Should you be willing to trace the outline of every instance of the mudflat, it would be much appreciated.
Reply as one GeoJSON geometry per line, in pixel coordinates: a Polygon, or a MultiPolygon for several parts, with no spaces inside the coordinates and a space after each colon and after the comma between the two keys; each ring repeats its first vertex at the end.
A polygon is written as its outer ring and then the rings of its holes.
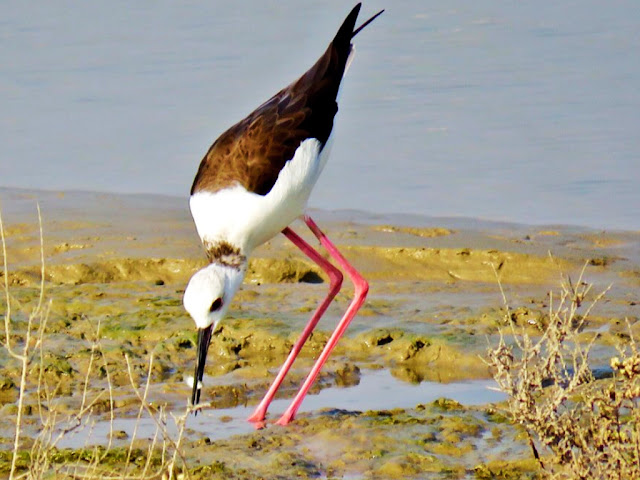
{"type": "MultiPolygon", "coordinates": [[[[255,251],[243,286],[211,342],[202,398],[209,405],[196,417],[187,418],[182,449],[191,478],[421,478],[425,472],[457,478],[519,478],[536,472],[536,464],[517,428],[505,421],[498,394],[486,395],[493,382],[482,356],[509,321],[533,334],[544,329],[552,291],[566,278],[592,282],[594,295],[610,287],[583,327],[585,339],[595,336],[594,368],[614,352],[616,344],[638,330],[640,271],[640,232],[607,232],[573,226],[532,226],[465,219],[373,215],[368,213],[311,211],[313,217],[371,284],[367,301],[332,355],[295,422],[285,428],[271,425],[292,397],[351,299],[348,278],[280,390],[264,429],[256,431],[244,420],[263,395],[309,317],[327,290],[324,274],[281,235],[255,251]],[[511,309],[506,316],[503,292],[511,309]]],[[[11,315],[12,341],[18,346],[25,338],[29,314],[42,299],[47,318],[41,347],[35,352],[24,395],[24,438],[35,439],[41,430],[43,390],[53,399],[61,416],[82,410],[86,396],[110,390],[91,405],[92,425],[75,429],[56,445],[70,459],[93,444],[126,449],[132,440],[143,450],[155,433],[153,421],[138,420],[138,398],[131,385],[149,385],[145,400],[167,412],[185,411],[195,356],[195,326],[182,307],[182,293],[191,274],[207,262],[183,199],[145,195],[119,195],[79,192],[47,192],[0,189],[7,268],[0,276],[10,292],[0,300],[0,308],[11,315]],[[35,203],[41,205],[42,237],[35,203]],[[99,362],[95,357],[95,344],[101,345],[99,362]]],[[[12,446],[20,382],[20,363],[1,348],[0,430],[5,448],[12,446]]],[[[292,227],[312,242],[302,222],[292,227]]],[[[125,458],[114,454],[105,460],[121,465],[125,458]]]]}

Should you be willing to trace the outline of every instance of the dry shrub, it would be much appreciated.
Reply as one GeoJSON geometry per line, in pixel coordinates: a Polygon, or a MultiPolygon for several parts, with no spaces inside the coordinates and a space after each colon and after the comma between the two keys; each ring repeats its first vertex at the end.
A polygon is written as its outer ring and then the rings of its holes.
{"type": "Polygon", "coordinates": [[[40,229],[41,283],[36,306],[22,305],[12,297],[9,286],[9,277],[5,233],[1,214],[0,219],[0,237],[3,257],[4,297],[4,336],[0,346],[17,365],[20,375],[17,397],[13,447],[10,451],[0,451],[0,468],[10,479],[21,478],[33,479],[54,478],[97,479],[173,479],[188,474],[181,446],[187,417],[192,410],[188,406],[182,415],[172,417],[178,433],[170,434],[168,426],[169,414],[165,409],[152,406],[147,399],[154,357],[149,358],[146,384],[142,386],[136,384],[131,361],[125,354],[123,360],[138,407],[137,423],[128,445],[121,447],[113,446],[115,413],[111,366],[107,363],[100,341],[100,325],[95,325],[88,366],[81,389],[78,409],[72,413],[60,408],[60,384],[52,384],[45,373],[47,356],[50,352],[46,345],[50,302],[45,301],[45,269],[42,224],[39,207],[40,229]],[[91,430],[105,410],[109,420],[110,435],[107,446],[86,446],[76,450],[57,448],[64,438],[83,429],[91,430]],[[146,416],[154,420],[157,426],[154,437],[147,442],[136,439],[138,423],[146,416]],[[39,426],[36,435],[26,433],[27,423],[25,417],[27,410],[37,415],[39,426]],[[108,388],[103,388],[100,377],[106,377],[108,388]]]}
{"type": "Polygon", "coordinates": [[[548,325],[537,338],[531,337],[524,329],[513,324],[508,308],[505,317],[511,330],[501,332],[499,344],[488,351],[488,362],[500,389],[508,395],[508,404],[512,420],[526,429],[534,455],[539,460],[542,477],[557,479],[640,479],[640,409],[636,400],[640,394],[640,355],[633,337],[628,344],[618,347],[619,355],[611,359],[612,372],[608,379],[595,379],[589,364],[590,351],[597,336],[596,332],[587,342],[580,340],[589,335],[582,331],[592,309],[607,291],[593,297],[590,285],[582,281],[584,270],[575,286],[569,279],[563,280],[559,297],[550,296],[548,325]]]}

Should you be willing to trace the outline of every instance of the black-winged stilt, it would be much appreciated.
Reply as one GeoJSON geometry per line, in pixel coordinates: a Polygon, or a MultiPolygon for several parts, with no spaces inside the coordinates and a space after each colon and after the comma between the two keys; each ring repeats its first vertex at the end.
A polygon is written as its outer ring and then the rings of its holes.
{"type": "Polygon", "coordinates": [[[329,149],[327,145],[338,109],[337,98],[342,78],[353,54],[352,38],[379,15],[380,11],[356,29],[355,25],[361,4],[357,4],[349,14],[325,52],[313,66],[297,80],[276,94],[244,119],[227,130],[213,144],[201,162],[191,190],[190,209],[199,235],[205,247],[210,264],[193,275],[184,293],[184,306],[194,320],[198,329],[197,356],[191,403],[195,406],[199,401],[206,357],[212,333],[227,310],[245,275],[249,256],[255,248],[281,232],[326,272],[330,280],[329,292],[312,316],[264,398],[248,420],[256,422],[263,422],[268,407],[281,383],[308,337],[341,287],[343,274],[292,230],[288,225],[300,216],[338,265],[342,267],[355,285],[355,296],[294,399],[277,423],[284,425],[293,419],[302,401],[334,347],[365,300],[369,284],[346,260],[305,211],[309,196],[325,164],[329,149]]]}

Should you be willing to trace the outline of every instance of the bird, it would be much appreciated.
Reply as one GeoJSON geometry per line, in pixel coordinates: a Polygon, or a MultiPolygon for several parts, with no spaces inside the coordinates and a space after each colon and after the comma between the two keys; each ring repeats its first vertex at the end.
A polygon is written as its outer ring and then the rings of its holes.
{"type": "Polygon", "coordinates": [[[191,214],[208,259],[209,264],[192,275],[185,289],[182,303],[197,326],[197,349],[191,401],[193,408],[199,404],[207,354],[213,332],[226,313],[246,274],[249,257],[255,248],[282,233],[325,272],[329,279],[329,291],[315,311],[266,394],[248,420],[257,424],[264,423],[268,408],[283,380],[304,344],[342,285],[343,277],[341,270],[323,256],[289,226],[300,217],[338,266],[342,268],[354,285],[354,297],[293,400],[276,424],[285,425],[293,420],[305,396],[334,347],[365,300],[369,287],[368,282],[346,259],[306,212],[309,196],[327,160],[341,82],[354,54],[352,39],[384,11],[380,11],[356,28],[356,22],[361,6],[359,2],[349,13],[326,50],[309,70],[219,136],[202,159],[192,185],[189,202],[191,214]]]}

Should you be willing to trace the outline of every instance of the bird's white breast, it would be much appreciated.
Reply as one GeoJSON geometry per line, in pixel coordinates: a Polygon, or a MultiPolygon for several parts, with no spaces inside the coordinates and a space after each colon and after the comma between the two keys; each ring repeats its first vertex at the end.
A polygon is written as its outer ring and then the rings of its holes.
{"type": "Polygon", "coordinates": [[[295,152],[293,158],[287,162],[280,172],[276,182],[269,193],[263,196],[248,191],[239,184],[213,193],[203,191],[194,193],[190,199],[190,208],[199,235],[203,242],[227,241],[238,247],[246,254],[276,235],[304,212],[310,194],[325,164],[329,149],[329,144],[320,152],[320,142],[316,139],[310,138],[303,141],[295,152]]]}

